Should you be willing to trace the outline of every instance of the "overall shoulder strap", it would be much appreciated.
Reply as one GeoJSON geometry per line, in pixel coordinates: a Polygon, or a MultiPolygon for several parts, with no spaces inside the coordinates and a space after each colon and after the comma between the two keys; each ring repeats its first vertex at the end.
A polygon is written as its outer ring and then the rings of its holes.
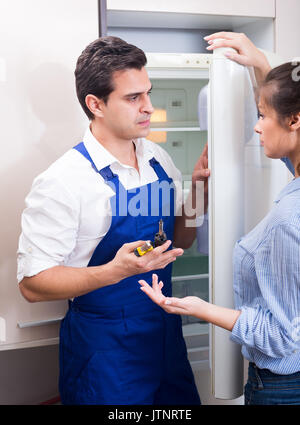
{"type": "Polygon", "coordinates": [[[73,148],[83,155],[91,164],[95,171],[100,174],[103,178],[106,184],[108,184],[116,193],[120,188],[121,184],[119,181],[118,175],[114,174],[111,170],[109,165],[100,170],[98,170],[92,159],[89,154],[83,142],[81,142],[73,148]]]}
{"type": "Polygon", "coordinates": [[[165,180],[169,181],[172,180],[167,174],[163,168],[157,160],[154,157],[149,160],[149,163],[152,168],[153,168],[157,175],[160,181],[165,180]]]}
{"type": "Polygon", "coordinates": [[[73,149],[77,150],[80,153],[88,160],[96,171],[97,172],[99,172],[93,161],[88,152],[83,142],[80,142],[80,143],[73,147],[73,149]]]}

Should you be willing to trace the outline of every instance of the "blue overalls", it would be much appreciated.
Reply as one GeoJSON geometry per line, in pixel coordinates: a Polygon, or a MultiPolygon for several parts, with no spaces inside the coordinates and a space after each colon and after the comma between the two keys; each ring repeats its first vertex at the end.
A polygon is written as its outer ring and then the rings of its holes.
{"type": "MultiPolygon", "coordinates": [[[[69,309],[61,324],[60,335],[60,377],[59,382],[62,404],[159,405],[184,405],[201,404],[187,356],[186,345],[182,335],[181,316],[168,314],[154,303],[140,289],[139,278],[152,283],[152,273],[156,273],[164,283],[163,291],[166,296],[171,296],[171,277],[172,263],[164,269],[133,276],[112,285],[106,286],[75,298],[69,305],[69,309]]],[[[87,267],[106,264],[114,258],[116,253],[123,244],[139,240],[153,240],[155,234],[158,230],[158,222],[162,217],[168,239],[173,239],[174,219],[174,190],[171,188],[171,196],[163,196],[159,185],[164,182],[173,183],[154,157],[149,161],[158,176],[158,181],[127,192],[120,182],[117,175],[113,174],[109,166],[98,171],[82,142],[74,148],[90,161],[93,167],[114,190],[115,194],[110,200],[113,213],[110,229],[96,248],[87,267]],[[139,214],[124,214],[124,204],[131,213],[139,209],[139,214]],[[153,193],[159,194],[156,198],[153,193]]]]}

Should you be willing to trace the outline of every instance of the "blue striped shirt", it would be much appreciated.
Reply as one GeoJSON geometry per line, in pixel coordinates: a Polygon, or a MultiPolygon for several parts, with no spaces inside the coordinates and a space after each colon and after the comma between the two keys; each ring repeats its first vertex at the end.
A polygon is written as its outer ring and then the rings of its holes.
{"type": "Polygon", "coordinates": [[[268,215],[248,234],[238,241],[235,246],[233,260],[235,306],[241,313],[232,330],[231,339],[242,345],[242,352],[245,358],[253,362],[260,368],[266,368],[277,374],[290,374],[300,371],[300,177],[290,182],[280,193],[268,215]]]}

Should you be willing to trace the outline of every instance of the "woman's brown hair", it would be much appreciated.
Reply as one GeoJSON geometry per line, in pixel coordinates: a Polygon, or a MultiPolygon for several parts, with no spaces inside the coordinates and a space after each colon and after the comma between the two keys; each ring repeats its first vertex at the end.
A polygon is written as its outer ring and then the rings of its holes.
{"type": "MultiPolygon", "coordinates": [[[[300,113],[300,62],[294,61],[296,62],[288,62],[273,69],[269,72],[261,86],[263,93],[264,100],[266,104],[273,108],[277,115],[279,124],[283,127],[287,127],[287,119],[291,119],[300,113]]],[[[300,163],[296,166],[298,175],[300,175],[300,163]]]]}
{"type": "Polygon", "coordinates": [[[264,93],[264,101],[276,111],[280,124],[283,126],[287,118],[297,115],[300,111],[300,62],[295,61],[286,63],[275,68],[270,71],[262,84],[261,89],[267,88],[271,89],[264,93]]]}

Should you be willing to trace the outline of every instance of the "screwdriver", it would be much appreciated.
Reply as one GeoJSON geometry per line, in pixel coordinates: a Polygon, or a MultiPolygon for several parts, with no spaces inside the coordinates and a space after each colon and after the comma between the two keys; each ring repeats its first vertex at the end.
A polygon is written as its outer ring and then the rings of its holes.
{"type": "Polygon", "coordinates": [[[154,245],[155,247],[160,246],[167,241],[167,237],[166,234],[163,229],[163,221],[164,220],[160,219],[159,224],[159,229],[158,233],[155,234],[154,243],[154,245]]]}
{"type": "Polygon", "coordinates": [[[163,221],[164,220],[160,219],[159,224],[159,229],[158,233],[156,233],[154,238],[154,242],[148,241],[146,241],[144,245],[135,249],[134,252],[136,256],[140,257],[149,252],[153,250],[153,248],[160,246],[167,241],[167,237],[166,234],[163,229],[163,221]]]}

